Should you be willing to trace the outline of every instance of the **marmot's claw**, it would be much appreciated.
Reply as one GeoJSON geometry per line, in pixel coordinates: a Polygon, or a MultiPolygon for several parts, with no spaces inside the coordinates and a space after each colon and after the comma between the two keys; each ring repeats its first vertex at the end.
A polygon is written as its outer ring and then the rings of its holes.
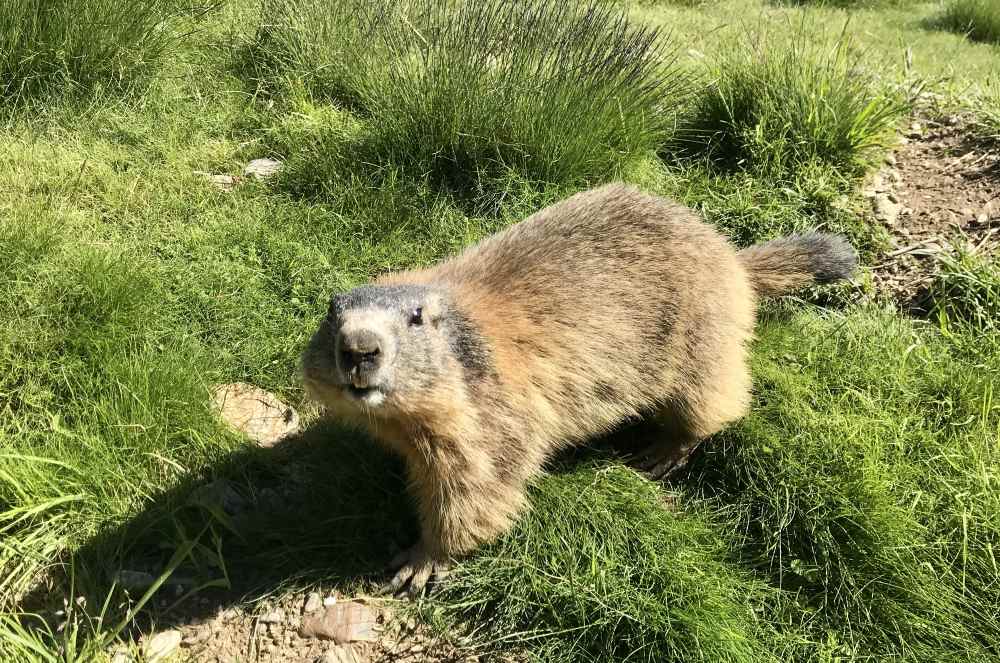
{"type": "Polygon", "coordinates": [[[392,579],[380,587],[379,594],[390,595],[400,598],[404,596],[415,597],[422,595],[425,590],[429,585],[432,592],[436,589],[440,581],[447,575],[448,567],[447,563],[434,559],[425,552],[419,544],[396,556],[390,564],[390,570],[398,569],[392,579]]]}
{"type": "Polygon", "coordinates": [[[665,445],[661,443],[651,445],[641,452],[630,458],[631,463],[640,471],[648,476],[651,480],[660,481],[683,468],[688,462],[693,452],[698,447],[697,442],[675,445],[665,445]]]}

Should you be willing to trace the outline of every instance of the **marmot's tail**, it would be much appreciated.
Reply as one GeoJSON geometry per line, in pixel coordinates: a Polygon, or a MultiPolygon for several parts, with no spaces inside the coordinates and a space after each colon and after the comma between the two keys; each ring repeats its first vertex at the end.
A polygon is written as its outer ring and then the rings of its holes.
{"type": "Polygon", "coordinates": [[[788,236],[751,246],[738,253],[740,259],[749,272],[753,287],[758,296],[765,297],[781,295],[815,283],[827,283],[849,278],[857,267],[857,255],[850,243],[842,236],[815,232],[788,236]]]}

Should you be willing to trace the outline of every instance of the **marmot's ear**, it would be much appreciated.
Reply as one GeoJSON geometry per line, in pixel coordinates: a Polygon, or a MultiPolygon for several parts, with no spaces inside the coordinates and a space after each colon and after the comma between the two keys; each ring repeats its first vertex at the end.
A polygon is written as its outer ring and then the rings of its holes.
{"type": "Polygon", "coordinates": [[[426,296],[422,307],[424,320],[436,325],[443,315],[445,307],[444,300],[441,294],[433,291],[426,296]]]}

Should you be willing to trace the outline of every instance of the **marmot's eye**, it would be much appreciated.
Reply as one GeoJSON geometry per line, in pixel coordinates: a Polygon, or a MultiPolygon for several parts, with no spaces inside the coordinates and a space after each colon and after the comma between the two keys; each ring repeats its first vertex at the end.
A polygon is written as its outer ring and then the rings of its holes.
{"type": "Polygon", "coordinates": [[[417,307],[410,313],[409,322],[410,325],[419,325],[423,324],[422,307],[417,307]]]}

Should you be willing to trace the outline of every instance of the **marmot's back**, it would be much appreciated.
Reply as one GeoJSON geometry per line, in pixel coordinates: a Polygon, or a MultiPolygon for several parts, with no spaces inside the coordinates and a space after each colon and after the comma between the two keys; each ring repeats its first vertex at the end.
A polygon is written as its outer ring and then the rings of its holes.
{"type": "Polygon", "coordinates": [[[549,406],[545,421],[555,437],[581,438],[662,404],[672,390],[685,388],[681,374],[703,340],[719,336],[746,337],[753,326],[754,299],[747,275],[733,249],[722,236],[682,206],[617,183],[580,193],[545,209],[422,274],[422,279],[446,285],[493,346],[501,378],[512,391],[549,406]]]}

